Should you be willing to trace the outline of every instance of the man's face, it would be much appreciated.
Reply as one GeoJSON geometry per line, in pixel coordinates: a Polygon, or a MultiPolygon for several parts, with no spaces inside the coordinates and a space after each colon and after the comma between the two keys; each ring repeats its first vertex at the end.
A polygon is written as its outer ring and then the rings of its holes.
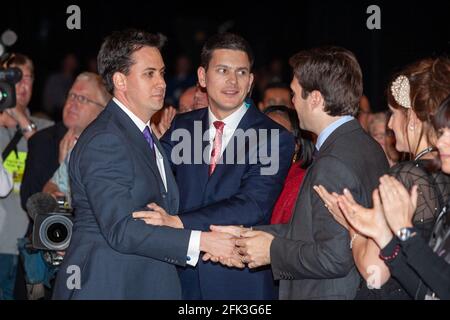
{"type": "Polygon", "coordinates": [[[103,109],[98,91],[97,86],[88,80],[77,80],[71,88],[63,110],[63,121],[66,127],[70,129],[74,129],[78,134],[82,132],[99,114],[103,109]]]}
{"type": "Polygon", "coordinates": [[[165,66],[160,52],[157,48],[145,46],[132,54],[132,59],[135,63],[130,68],[129,74],[125,76],[126,78],[126,90],[125,94],[129,103],[131,104],[130,107],[135,108],[141,112],[147,112],[149,111],[156,112],[163,107],[166,85],[164,78],[165,66]]]}
{"type": "Polygon", "coordinates": [[[14,67],[19,67],[22,72],[22,77],[20,81],[15,85],[16,95],[16,104],[22,108],[26,108],[31,100],[32,92],[32,88],[34,80],[34,76],[31,70],[31,67],[28,63],[24,65],[11,65],[14,67]]]}
{"type": "Polygon", "coordinates": [[[294,76],[291,82],[290,86],[293,93],[292,100],[294,107],[297,112],[301,128],[308,131],[308,123],[310,115],[310,108],[308,104],[308,99],[310,96],[309,94],[306,100],[302,98],[302,88],[298,80],[294,76]]]}
{"type": "Polygon", "coordinates": [[[212,58],[206,71],[202,66],[198,71],[199,83],[206,88],[209,99],[209,104],[212,110],[217,110],[228,115],[241,106],[250,90],[253,80],[253,74],[250,73],[250,64],[249,59],[246,53],[238,50],[220,49],[215,49],[212,54],[212,58]]]}
{"type": "Polygon", "coordinates": [[[267,89],[264,93],[264,97],[262,103],[262,111],[268,107],[270,106],[279,105],[283,105],[292,108],[292,100],[291,93],[288,89],[280,88],[269,88],[271,89],[267,89]]]}

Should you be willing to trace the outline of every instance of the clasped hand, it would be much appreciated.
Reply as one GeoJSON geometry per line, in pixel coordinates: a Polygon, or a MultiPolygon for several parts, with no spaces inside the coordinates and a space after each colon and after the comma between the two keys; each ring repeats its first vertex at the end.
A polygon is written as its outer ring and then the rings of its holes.
{"type": "MultiPolygon", "coordinates": [[[[201,251],[204,252],[203,261],[220,262],[223,266],[242,268],[246,265],[250,268],[256,268],[261,266],[270,264],[270,247],[274,237],[270,234],[262,231],[257,231],[239,226],[217,226],[211,225],[211,232],[202,232],[200,247],[201,251]]],[[[144,211],[134,212],[132,215],[134,219],[141,219],[147,224],[177,228],[183,228],[183,224],[178,216],[174,215],[169,215],[165,210],[154,203],[147,205],[151,211],[144,211]]]]}
{"type": "Polygon", "coordinates": [[[261,266],[270,264],[270,247],[274,237],[270,234],[262,231],[255,231],[251,229],[237,226],[213,226],[210,227],[212,231],[217,232],[226,233],[234,236],[235,248],[232,256],[221,256],[216,254],[208,253],[204,254],[203,259],[205,261],[219,262],[224,265],[230,267],[244,268],[246,263],[249,268],[256,268],[261,266]]]}

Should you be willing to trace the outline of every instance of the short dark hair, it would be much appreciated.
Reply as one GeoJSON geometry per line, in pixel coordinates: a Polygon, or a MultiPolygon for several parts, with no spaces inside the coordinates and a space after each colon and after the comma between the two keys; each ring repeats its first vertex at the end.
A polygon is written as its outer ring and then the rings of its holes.
{"type": "Polygon", "coordinates": [[[145,31],[134,29],[127,29],[122,31],[115,31],[105,39],[97,56],[98,71],[102,78],[109,93],[113,94],[114,86],[112,78],[115,72],[120,72],[126,75],[129,73],[131,66],[135,63],[131,57],[134,52],[146,46],[153,47],[161,50],[163,43],[163,39],[158,35],[152,34],[145,31]]]}
{"type": "Polygon", "coordinates": [[[208,39],[204,45],[201,52],[201,66],[207,70],[212,56],[213,51],[219,49],[226,49],[242,51],[246,53],[248,57],[250,64],[250,69],[253,67],[254,59],[253,52],[248,42],[242,37],[236,34],[230,33],[221,33],[213,36],[208,39]]]}
{"type": "Polygon", "coordinates": [[[301,51],[290,58],[290,65],[292,66],[295,77],[303,89],[302,96],[304,100],[312,91],[317,90],[321,93],[325,101],[325,112],[331,116],[356,115],[363,90],[362,71],[356,58],[352,52],[346,49],[338,47],[321,47],[308,50],[301,51]]]}

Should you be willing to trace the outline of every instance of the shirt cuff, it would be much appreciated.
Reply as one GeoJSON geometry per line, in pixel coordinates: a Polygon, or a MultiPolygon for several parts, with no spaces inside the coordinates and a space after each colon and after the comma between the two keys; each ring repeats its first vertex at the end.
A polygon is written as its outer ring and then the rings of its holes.
{"type": "Polygon", "coordinates": [[[196,266],[199,258],[200,252],[200,243],[201,231],[194,231],[194,229],[191,233],[188,247],[187,258],[187,264],[194,267],[196,266]]]}

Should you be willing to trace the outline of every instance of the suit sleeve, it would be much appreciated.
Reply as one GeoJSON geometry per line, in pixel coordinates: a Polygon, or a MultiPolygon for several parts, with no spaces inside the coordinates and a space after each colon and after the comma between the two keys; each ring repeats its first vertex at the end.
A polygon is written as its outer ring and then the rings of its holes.
{"type": "Polygon", "coordinates": [[[82,187],[102,233],[109,245],[114,249],[122,253],[140,255],[183,266],[185,265],[190,235],[190,231],[166,227],[147,225],[141,220],[132,219],[132,212],[142,209],[136,207],[131,191],[134,186],[133,179],[140,172],[135,172],[131,155],[126,143],[117,136],[112,134],[98,134],[85,144],[83,150],[78,151],[76,156],[71,158],[69,166],[74,200],[76,198],[74,184],[78,176],[82,183],[82,187]],[[76,174],[79,169],[79,175],[76,174]]]}
{"type": "MultiPolygon", "coordinates": [[[[234,195],[227,199],[222,200],[201,208],[186,212],[182,212],[179,216],[185,228],[195,230],[209,230],[211,224],[220,225],[241,225],[248,227],[268,223],[270,220],[272,209],[282,189],[288,171],[290,166],[294,150],[294,140],[292,135],[286,131],[281,131],[279,137],[278,170],[273,174],[261,174],[263,168],[267,167],[260,158],[256,164],[249,165],[249,168],[242,178],[240,187],[234,195]]],[[[266,145],[260,145],[259,148],[266,148],[266,145]]]]}
{"type": "Polygon", "coordinates": [[[367,197],[362,197],[362,187],[350,169],[339,159],[332,157],[323,157],[313,166],[312,181],[310,188],[313,241],[307,242],[279,237],[275,237],[270,248],[272,269],[275,279],[280,279],[282,274],[287,274],[294,279],[318,279],[344,277],[354,268],[354,261],[349,245],[350,240],[347,230],[337,223],[324,205],[322,200],[311,187],[321,184],[330,192],[337,192],[341,194],[344,187],[349,189],[358,203],[367,204],[367,197]]]}

